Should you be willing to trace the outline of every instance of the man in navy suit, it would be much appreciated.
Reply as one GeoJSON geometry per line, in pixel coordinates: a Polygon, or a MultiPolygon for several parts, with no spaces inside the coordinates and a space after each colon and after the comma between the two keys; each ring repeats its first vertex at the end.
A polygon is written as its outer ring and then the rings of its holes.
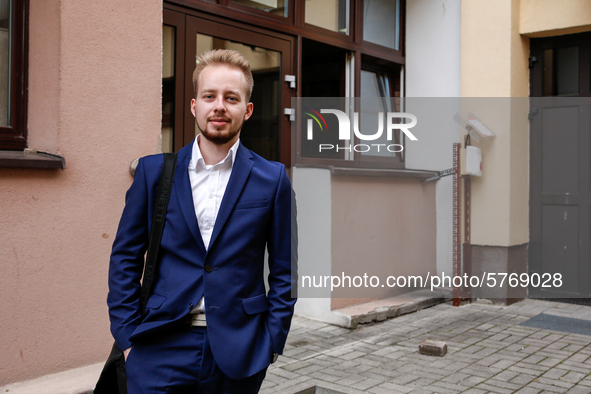
{"type": "Polygon", "coordinates": [[[200,133],[193,142],[178,152],[177,167],[165,223],[152,293],[148,300],[144,317],[139,313],[140,281],[163,160],[162,154],[140,159],[132,185],[126,195],[126,203],[113,247],[110,264],[108,301],[112,333],[120,349],[125,349],[128,393],[237,393],[258,393],[268,367],[282,352],[290,326],[295,300],[291,294],[296,274],[292,267],[292,224],[292,189],[283,164],[265,160],[241,145],[239,139],[242,125],[253,113],[253,104],[249,102],[253,86],[253,77],[247,60],[238,51],[216,50],[200,55],[193,78],[195,96],[190,105],[200,133]],[[268,252],[268,293],[264,281],[265,248],[268,252]]]}

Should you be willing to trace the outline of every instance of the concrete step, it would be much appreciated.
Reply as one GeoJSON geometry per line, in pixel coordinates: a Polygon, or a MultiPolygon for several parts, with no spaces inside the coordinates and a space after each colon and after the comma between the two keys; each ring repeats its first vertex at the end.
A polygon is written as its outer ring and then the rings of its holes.
{"type": "Polygon", "coordinates": [[[360,324],[365,324],[382,321],[429,307],[451,300],[452,296],[451,290],[445,289],[434,290],[436,291],[422,290],[417,290],[398,296],[334,310],[332,312],[349,317],[344,320],[346,328],[354,329],[360,324]]]}
{"type": "Polygon", "coordinates": [[[105,362],[99,363],[58,373],[47,375],[31,380],[14,383],[0,387],[0,394],[91,394],[97,381],[105,362]]]}

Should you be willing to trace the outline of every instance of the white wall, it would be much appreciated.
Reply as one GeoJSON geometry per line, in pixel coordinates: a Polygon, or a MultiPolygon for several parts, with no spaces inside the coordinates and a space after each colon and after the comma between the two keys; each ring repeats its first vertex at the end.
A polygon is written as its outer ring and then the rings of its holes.
{"type": "Polygon", "coordinates": [[[460,48],[461,0],[407,0],[406,39],[406,97],[458,97],[460,93],[460,48]]]}
{"type": "MultiPolygon", "coordinates": [[[[298,228],[298,270],[300,281],[303,275],[314,276],[320,276],[331,275],[332,213],[331,172],[327,169],[292,167],[292,183],[296,196],[298,228]]],[[[298,315],[340,325],[347,325],[347,321],[331,312],[331,296],[330,287],[312,289],[305,289],[299,293],[295,311],[298,315]]]]}
{"type": "MultiPolygon", "coordinates": [[[[454,112],[454,105],[459,109],[459,100],[445,99],[460,96],[461,27],[461,0],[407,0],[406,39],[405,97],[440,97],[440,103],[446,112],[454,112]]],[[[428,127],[429,132],[417,136],[418,142],[406,140],[406,166],[411,169],[442,170],[452,168],[452,144],[460,140],[460,130],[451,119],[444,123],[435,124],[428,127]]],[[[449,176],[436,181],[437,237],[437,272],[451,272],[452,266],[452,177],[449,176]]],[[[405,109],[416,115],[422,124],[436,118],[420,115],[418,106],[423,103],[413,101],[414,107],[405,109]]],[[[422,107],[425,112],[432,110],[438,103],[427,99],[428,107],[422,107]]]]}

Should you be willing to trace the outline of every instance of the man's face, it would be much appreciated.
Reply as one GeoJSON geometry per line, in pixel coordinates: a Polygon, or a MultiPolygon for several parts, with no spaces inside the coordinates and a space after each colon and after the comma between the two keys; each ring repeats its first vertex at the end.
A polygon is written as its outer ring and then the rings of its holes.
{"type": "Polygon", "coordinates": [[[224,65],[211,65],[204,68],[199,77],[196,97],[191,102],[191,110],[196,120],[197,125],[202,135],[208,140],[221,145],[230,142],[234,143],[238,137],[243,124],[251,115],[253,110],[253,103],[246,103],[246,81],[243,73],[237,68],[224,65]]]}

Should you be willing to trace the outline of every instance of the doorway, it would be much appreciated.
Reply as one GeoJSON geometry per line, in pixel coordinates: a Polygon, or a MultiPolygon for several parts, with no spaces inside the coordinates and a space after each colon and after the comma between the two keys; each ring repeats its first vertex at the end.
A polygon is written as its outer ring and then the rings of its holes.
{"type": "Polygon", "coordinates": [[[586,302],[591,296],[590,244],[591,230],[591,164],[590,160],[591,148],[590,130],[591,110],[591,33],[578,34],[531,40],[530,103],[530,235],[529,274],[560,273],[564,284],[559,290],[553,287],[530,287],[530,296],[537,298],[548,298],[577,303],[586,302]]]}
{"type": "Polygon", "coordinates": [[[282,108],[290,107],[291,98],[296,93],[285,80],[285,75],[293,74],[293,55],[294,41],[289,37],[266,34],[226,21],[218,21],[195,15],[164,9],[163,44],[163,121],[162,128],[163,150],[176,151],[191,142],[198,132],[189,105],[194,94],[192,80],[196,56],[207,50],[216,49],[233,49],[239,51],[249,60],[254,79],[254,88],[251,100],[254,104],[253,116],[244,124],[241,134],[241,142],[247,147],[268,160],[279,161],[289,167],[291,163],[291,138],[289,118],[283,115],[282,108]]]}

